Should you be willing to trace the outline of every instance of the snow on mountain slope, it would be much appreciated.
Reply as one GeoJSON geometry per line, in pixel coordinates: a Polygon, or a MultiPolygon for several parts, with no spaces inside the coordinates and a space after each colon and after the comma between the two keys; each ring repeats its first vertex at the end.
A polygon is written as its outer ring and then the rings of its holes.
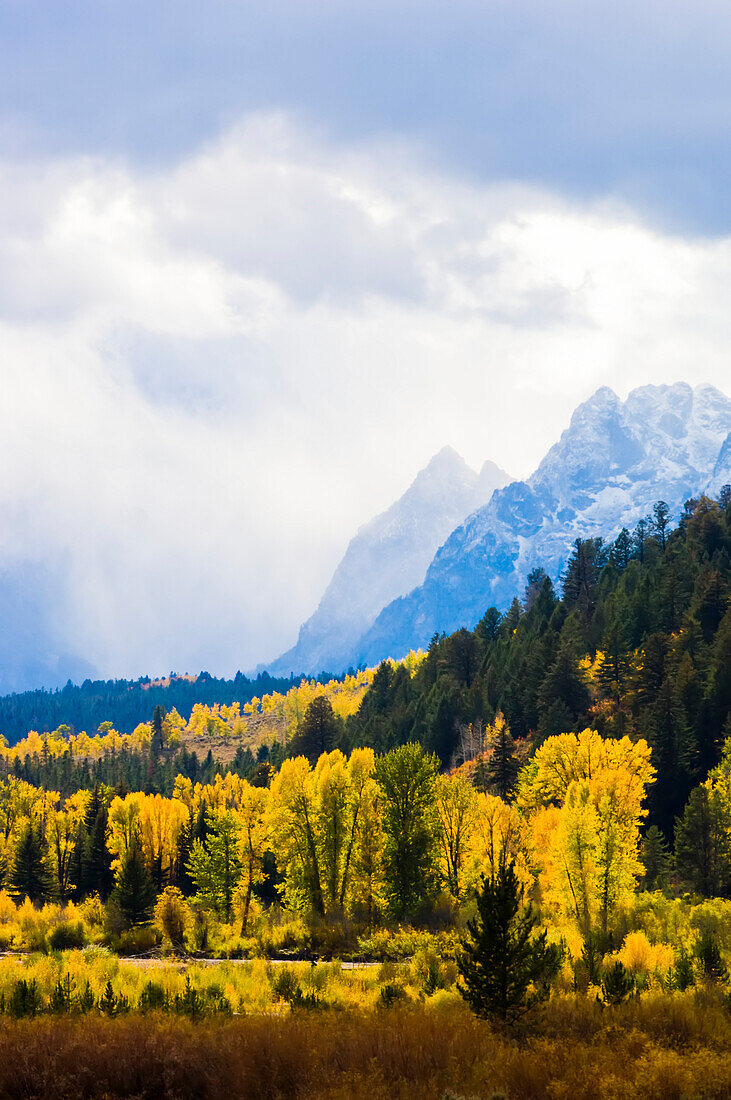
{"type": "Polygon", "coordinates": [[[713,497],[717,497],[723,487],[731,484],[731,432],[729,432],[723,444],[714,468],[713,474],[709,483],[705,490],[707,495],[713,497]]]}
{"type": "Polygon", "coordinates": [[[624,403],[606,386],[577,408],[568,427],[527,482],[515,482],[496,492],[488,503],[467,518],[437,551],[422,585],[386,606],[352,651],[353,662],[373,664],[387,655],[398,657],[412,647],[427,645],[433,633],[473,625],[491,604],[504,608],[516,594],[521,594],[530,569],[541,565],[556,583],[559,579],[574,539],[592,536],[614,537],[622,526],[632,527],[662,498],[676,516],[686,499],[728,479],[731,401],[714,387],[679,384],[668,386],[645,386],[631,392],[624,403]]]}
{"type": "Polygon", "coordinates": [[[324,670],[338,672],[349,664],[353,645],[372,623],[380,610],[396,597],[407,593],[423,581],[427,567],[441,543],[468,514],[488,501],[495,490],[507,484],[511,479],[493,463],[487,461],[479,474],[475,473],[451,447],[444,447],[423,469],[403,496],[386,511],[362,527],[350,543],[316,611],[301,628],[297,644],[268,667],[272,674],[286,674],[291,671],[312,673],[324,670]]]}

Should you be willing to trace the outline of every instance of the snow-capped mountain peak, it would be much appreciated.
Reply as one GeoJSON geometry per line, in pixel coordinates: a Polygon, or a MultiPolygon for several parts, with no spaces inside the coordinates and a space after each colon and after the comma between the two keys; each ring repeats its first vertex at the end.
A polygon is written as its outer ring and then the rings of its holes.
{"type": "Polygon", "coordinates": [[[272,673],[338,671],[352,663],[352,646],[370,626],[382,608],[397,597],[406,594],[423,581],[427,567],[441,543],[467,515],[487,502],[495,490],[508,483],[511,479],[493,463],[486,463],[478,475],[451,446],[444,446],[417,475],[402,497],[387,510],[361,527],[350,543],[315,612],[301,628],[297,644],[268,667],[272,673]]]}
{"type": "Polygon", "coordinates": [[[622,526],[632,527],[661,498],[677,516],[684,501],[712,486],[717,492],[726,480],[730,460],[731,400],[712,386],[669,385],[645,386],[632,391],[623,403],[610,388],[602,387],[576,409],[567,428],[527,482],[516,482],[494,493],[489,502],[457,527],[437,552],[420,588],[386,606],[353,651],[355,660],[372,663],[387,655],[399,656],[411,647],[426,644],[435,632],[473,625],[491,603],[503,607],[522,592],[529,570],[540,565],[557,581],[575,538],[595,536],[613,538],[622,526]]]}

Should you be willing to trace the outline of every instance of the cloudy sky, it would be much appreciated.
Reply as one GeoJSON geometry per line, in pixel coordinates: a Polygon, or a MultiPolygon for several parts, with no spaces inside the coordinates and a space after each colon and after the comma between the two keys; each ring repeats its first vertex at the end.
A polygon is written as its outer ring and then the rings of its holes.
{"type": "Polygon", "coordinates": [[[731,215],[729,192],[731,17],[727,3],[450,0],[300,0],[176,2],[0,0],[0,566],[9,577],[29,566],[54,572],[54,630],[105,675],[249,668],[290,646],[356,528],[400,494],[435,451],[449,442],[475,466],[490,457],[516,476],[527,476],[568,421],[575,405],[604,383],[621,393],[646,382],[705,381],[729,390],[731,215]]]}

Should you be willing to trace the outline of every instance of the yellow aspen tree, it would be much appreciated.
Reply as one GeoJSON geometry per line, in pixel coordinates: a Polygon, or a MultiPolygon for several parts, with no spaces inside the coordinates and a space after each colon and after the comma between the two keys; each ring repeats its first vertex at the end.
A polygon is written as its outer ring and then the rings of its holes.
{"type": "Polygon", "coordinates": [[[526,888],[532,881],[526,855],[527,846],[525,834],[525,825],[515,808],[502,801],[499,797],[481,793],[476,796],[474,826],[472,831],[467,869],[467,883],[470,888],[476,886],[482,875],[493,881],[513,861],[519,882],[526,888]]]}
{"type": "Polygon", "coordinates": [[[588,935],[595,921],[597,905],[597,852],[598,842],[596,810],[590,798],[587,781],[570,784],[562,810],[557,819],[557,826],[552,839],[552,867],[554,874],[549,881],[547,893],[554,898],[560,910],[572,914],[583,934],[588,935]]]}
{"type": "Polygon", "coordinates": [[[338,907],[340,900],[340,890],[348,832],[348,810],[349,778],[345,756],[338,750],[320,755],[315,767],[314,776],[314,800],[316,808],[316,847],[321,869],[320,875],[324,896],[325,913],[329,914],[338,907]]]}
{"type": "Polygon", "coordinates": [[[137,821],[143,856],[159,893],[170,878],[177,854],[177,845],[181,830],[188,821],[189,813],[184,804],[179,800],[156,795],[142,795],[137,821]]]}
{"type": "Polygon", "coordinates": [[[272,783],[269,818],[270,835],[278,863],[285,875],[285,894],[291,905],[311,908],[318,917],[325,917],[325,905],[316,835],[317,811],[314,794],[314,777],[307,758],[300,756],[285,760],[272,783]]]}
{"type": "Polygon", "coordinates": [[[192,781],[188,776],[178,775],[175,780],[174,784],[172,797],[182,802],[190,812],[193,805],[193,786],[192,781]]]}
{"type": "Polygon", "coordinates": [[[51,855],[52,864],[58,887],[59,897],[62,903],[68,899],[73,889],[71,881],[71,862],[79,826],[83,822],[90,796],[89,791],[78,791],[68,797],[65,801],[62,809],[57,809],[50,815],[47,831],[47,838],[51,855]]]}
{"type": "Polygon", "coordinates": [[[439,834],[442,870],[442,874],[450,893],[456,902],[462,901],[465,887],[467,862],[470,852],[470,847],[477,825],[479,795],[469,781],[461,776],[439,775],[436,784],[436,805],[440,825],[439,834]]]}
{"type": "Polygon", "coordinates": [[[353,749],[348,762],[347,767],[349,783],[348,788],[348,833],[344,857],[338,903],[341,910],[345,908],[350,889],[354,864],[357,858],[359,845],[363,839],[363,818],[369,811],[376,796],[377,786],[373,777],[375,766],[375,754],[371,748],[353,749]]]}
{"type": "Polygon", "coordinates": [[[352,852],[347,878],[348,906],[349,912],[357,917],[364,917],[370,930],[385,905],[383,860],[382,791],[371,773],[359,788],[358,816],[354,819],[354,834],[352,852]]]}
{"type": "Polygon", "coordinates": [[[107,845],[111,853],[116,857],[112,864],[112,868],[116,870],[138,835],[138,822],[141,805],[145,795],[141,792],[133,792],[122,798],[118,796],[114,798],[109,808],[108,821],[108,834],[107,845]]]}
{"type": "Polygon", "coordinates": [[[240,843],[243,861],[242,894],[242,916],[241,935],[246,933],[254,885],[263,880],[263,862],[268,840],[267,819],[267,811],[270,794],[268,788],[254,787],[245,782],[235,815],[241,827],[241,839],[240,843]]]}

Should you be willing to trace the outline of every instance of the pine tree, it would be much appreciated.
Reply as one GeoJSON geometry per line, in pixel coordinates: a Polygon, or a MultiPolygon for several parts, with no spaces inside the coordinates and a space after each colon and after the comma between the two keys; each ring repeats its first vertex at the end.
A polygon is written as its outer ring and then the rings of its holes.
{"type": "Polygon", "coordinates": [[[663,835],[656,825],[652,825],[647,831],[642,841],[641,860],[645,870],[642,883],[645,889],[650,891],[667,889],[669,881],[671,858],[663,835]]]}
{"type": "Polygon", "coordinates": [[[511,735],[510,729],[502,713],[498,712],[494,722],[488,731],[486,739],[490,754],[485,764],[485,768],[491,789],[504,800],[508,799],[514,788],[520,768],[520,764],[515,754],[515,743],[511,735]]]}
{"type": "Polygon", "coordinates": [[[606,632],[602,647],[604,655],[598,673],[598,681],[606,693],[618,700],[623,693],[625,685],[631,666],[625,630],[621,624],[615,621],[606,632]]]}
{"type": "Polygon", "coordinates": [[[598,583],[601,570],[606,563],[607,555],[601,538],[591,538],[586,540],[576,539],[573,552],[566,567],[563,585],[564,600],[570,605],[575,605],[580,611],[586,623],[590,622],[596,606],[598,595],[598,583]]]}
{"type": "Polygon", "coordinates": [[[535,936],[536,917],[522,903],[522,894],[512,862],[492,880],[484,879],[476,897],[478,915],[467,924],[467,936],[457,963],[462,980],[458,989],[476,1015],[509,1024],[521,1017],[540,995],[535,991],[529,996],[530,985],[540,989],[557,967],[560,952],[547,944],[546,930],[535,936]]]}
{"type": "Polygon", "coordinates": [[[688,888],[707,897],[728,896],[731,888],[731,852],[728,839],[731,823],[728,812],[716,793],[703,784],[692,791],[682,816],[676,824],[675,847],[677,870],[681,881],[688,888]]]}
{"type": "Polygon", "coordinates": [[[152,721],[152,731],[150,749],[152,758],[157,758],[160,754],[163,748],[164,742],[164,730],[165,708],[159,704],[154,709],[152,721]]]}
{"type": "Polygon", "coordinates": [[[329,699],[324,695],[317,695],[307,708],[299,730],[291,745],[291,755],[305,755],[313,763],[322,754],[330,751],[334,748],[338,730],[337,720],[329,699]]]}
{"type": "Polygon", "coordinates": [[[625,526],[618,535],[610,551],[610,559],[614,565],[622,571],[626,569],[632,557],[632,540],[628,530],[625,526]]]}
{"type": "Polygon", "coordinates": [[[667,679],[662,685],[649,715],[648,739],[653,751],[653,762],[657,770],[657,779],[651,790],[649,798],[655,821],[666,836],[671,837],[675,819],[681,811],[691,789],[694,759],[692,735],[688,729],[683,711],[676,698],[673,684],[667,679]]]}
{"type": "Polygon", "coordinates": [[[667,538],[667,530],[670,520],[670,513],[668,505],[665,501],[660,500],[653,506],[653,519],[652,523],[653,529],[663,550],[665,549],[667,538]]]}
{"type": "Polygon", "coordinates": [[[147,868],[138,842],[133,842],[127,850],[117,872],[116,885],[112,895],[128,926],[132,927],[148,923],[151,919],[156,898],[153,881],[147,868]]]}
{"type": "Polygon", "coordinates": [[[40,904],[48,900],[52,892],[51,878],[44,864],[44,856],[43,847],[39,831],[32,822],[28,822],[20,833],[15,850],[14,858],[9,877],[10,891],[15,898],[21,901],[27,897],[34,904],[40,904]]]}
{"type": "Polygon", "coordinates": [[[107,846],[108,808],[103,802],[99,807],[89,832],[85,838],[82,855],[82,874],[85,894],[98,893],[102,900],[106,900],[112,890],[114,881],[111,866],[111,855],[107,846]]]}

